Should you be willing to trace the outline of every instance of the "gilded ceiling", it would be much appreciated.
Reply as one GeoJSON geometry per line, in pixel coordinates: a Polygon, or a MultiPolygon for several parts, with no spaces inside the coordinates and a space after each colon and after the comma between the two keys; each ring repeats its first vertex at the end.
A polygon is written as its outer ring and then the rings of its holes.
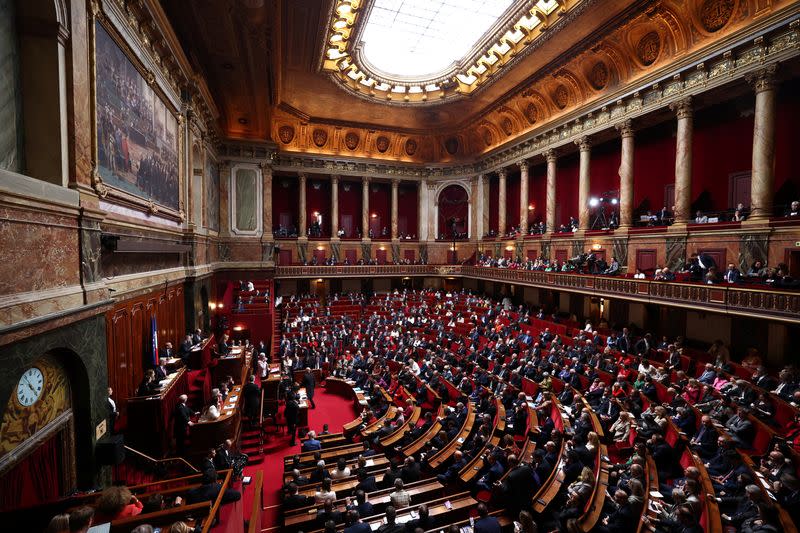
{"type": "MultiPolygon", "coordinates": [[[[475,160],[523,136],[528,137],[580,109],[612,102],[628,89],[693,57],[721,40],[798,2],[789,0],[560,0],[551,12],[541,12],[529,42],[470,91],[461,91],[455,99],[437,97],[437,103],[402,105],[406,93],[388,106],[386,97],[375,98],[363,90],[353,91],[351,83],[367,87],[359,80],[326,67],[332,30],[344,0],[266,0],[259,2],[228,0],[185,3],[175,0],[161,1],[192,63],[205,78],[220,111],[220,127],[223,137],[274,141],[282,151],[424,163],[448,163],[475,160]]],[[[499,33],[486,32],[463,63],[480,56],[499,33]]],[[[498,32],[522,12],[510,6],[491,28],[498,32]]],[[[348,0],[353,12],[370,5],[374,0],[348,0]]],[[[354,16],[349,29],[356,38],[360,23],[354,16]]],[[[525,1],[526,9],[536,8],[537,0],[525,1]]]]}

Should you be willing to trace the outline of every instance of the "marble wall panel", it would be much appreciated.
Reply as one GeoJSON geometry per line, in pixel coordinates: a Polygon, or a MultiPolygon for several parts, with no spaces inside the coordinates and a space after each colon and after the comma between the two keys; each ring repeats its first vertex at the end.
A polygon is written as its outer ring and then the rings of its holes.
{"type": "Polygon", "coordinates": [[[0,248],[3,252],[4,261],[0,261],[0,295],[43,290],[76,284],[80,282],[78,270],[80,263],[77,221],[72,218],[21,208],[0,206],[0,248]]]}

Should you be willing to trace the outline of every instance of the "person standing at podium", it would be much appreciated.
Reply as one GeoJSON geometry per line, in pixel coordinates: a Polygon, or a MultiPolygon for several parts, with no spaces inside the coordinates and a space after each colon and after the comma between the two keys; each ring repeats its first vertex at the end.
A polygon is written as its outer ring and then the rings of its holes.
{"type": "Polygon", "coordinates": [[[224,357],[229,354],[230,348],[227,342],[230,336],[224,333],[218,345],[217,351],[219,357],[224,357]]]}
{"type": "Polygon", "coordinates": [[[299,404],[297,398],[297,394],[291,391],[287,396],[284,414],[287,426],[287,430],[291,437],[290,446],[295,446],[297,424],[299,412],[299,404]]]}
{"type": "Polygon", "coordinates": [[[307,367],[305,370],[305,373],[302,379],[302,385],[305,389],[308,400],[312,409],[315,409],[315,404],[313,399],[315,390],[315,378],[311,369],[307,367]]]}
{"type": "Polygon", "coordinates": [[[189,427],[193,425],[191,418],[194,412],[187,406],[188,397],[186,394],[179,396],[175,409],[173,420],[173,424],[177,455],[182,457],[186,452],[186,443],[189,427]]]}

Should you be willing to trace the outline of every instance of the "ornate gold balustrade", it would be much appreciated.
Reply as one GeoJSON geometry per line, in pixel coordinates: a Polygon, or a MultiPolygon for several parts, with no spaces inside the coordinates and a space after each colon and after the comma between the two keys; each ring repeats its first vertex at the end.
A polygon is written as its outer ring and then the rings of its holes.
{"type": "Polygon", "coordinates": [[[726,314],[752,316],[757,315],[786,322],[800,323],[800,291],[785,291],[766,289],[755,286],[727,285],[709,285],[697,283],[661,282],[620,277],[609,277],[550,272],[504,269],[470,266],[430,265],[355,265],[351,266],[280,266],[276,268],[276,278],[378,277],[417,276],[455,276],[509,283],[526,286],[580,293],[596,297],[616,298],[726,314]]]}

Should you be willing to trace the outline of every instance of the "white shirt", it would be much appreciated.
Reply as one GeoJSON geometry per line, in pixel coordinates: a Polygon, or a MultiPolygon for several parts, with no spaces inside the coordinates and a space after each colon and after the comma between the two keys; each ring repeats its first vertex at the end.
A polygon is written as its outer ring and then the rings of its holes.
{"type": "Polygon", "coordinates": [[[200,418],[199,422],[203,422],[215,420],[219,418],[219,412],[218,408],[214,405],[210,405],[200,418]]]}

